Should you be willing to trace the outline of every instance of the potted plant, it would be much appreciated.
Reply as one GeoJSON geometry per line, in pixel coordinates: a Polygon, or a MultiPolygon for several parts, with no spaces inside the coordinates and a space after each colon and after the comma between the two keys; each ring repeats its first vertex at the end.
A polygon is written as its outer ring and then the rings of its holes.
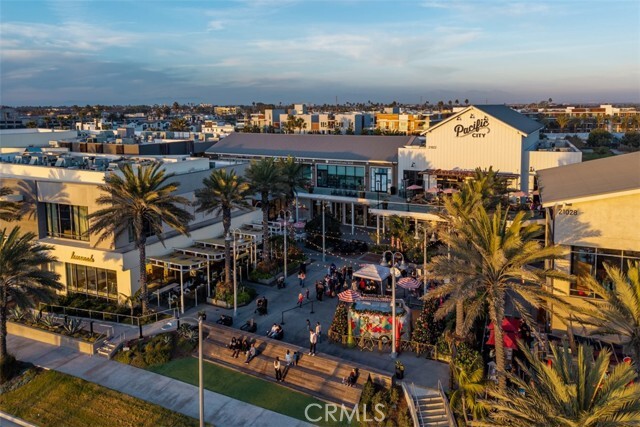
{"type": "Polygon", "coordinates": [[[405,368],[402,362],[398,360],[395,363],[395,374],[397,379],[403,379],[404,375],[404,372],[405,368]]]}

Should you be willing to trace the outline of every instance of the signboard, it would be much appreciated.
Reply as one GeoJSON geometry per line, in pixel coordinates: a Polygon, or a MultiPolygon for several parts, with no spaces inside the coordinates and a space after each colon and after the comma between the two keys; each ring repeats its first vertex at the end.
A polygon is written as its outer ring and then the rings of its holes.
{"type": "MultiPolygon", "coordinates": [[[[476,119],[472,123],[465,125],[461,124],[457,124],[453,129],[456,137],[465,137],[470,136],[473,138],[485,138],[490,132],[489,124],[489,120],[486,116],[482,119],[476,119]]],[[[470,118],[474,120],[474,115],[471,115],[470,118]]],[[[458,119],[461,120],[460,116],[458,119]]]]}

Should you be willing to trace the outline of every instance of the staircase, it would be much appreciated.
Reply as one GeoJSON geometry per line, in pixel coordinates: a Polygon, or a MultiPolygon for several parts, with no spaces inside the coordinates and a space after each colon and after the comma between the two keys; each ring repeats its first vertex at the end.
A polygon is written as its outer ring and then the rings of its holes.
{"type": "Polygon", "coordinates": [[[296,350],[302,354],[297,366],[292,366],[284,369],[285,379],[281,385],[331,403],[344,404],[351,407],[359,402],[363,385],[369,376],[376,382],[390,386],[392,382],[392,376],[355,363],[346,361],[327,355],[319,353],[315,356],[309,356],[303,348],[294,345],[220,325],[214,325],[206,324],[205,329],[208,333],[207,339],[203,340],[205,360],[222,366],[267,380],[274,381],[273,361],[279,356],[284,368],[284,356],[288,349],[292,355],[296,350]],[[245,357],[242,353],[238,358],[231,358],[232,351],[225,347],[230,341],[232,337],[246,337],[254,343],[260,353],[248,364],[244,364],[245,357]],[[342,384],[342,380],[350,374],[352,368],[359,368],[359,375],[355,386],[349,387],[342,384]]]}
{"type": "Polygon", "coordinates": [[[403,383],[403,387],[406,397],[410,404],[409,405],[412,413],[414,427],[456,427],[456,423],[447,407],[448,403],[439,390],[426,388],[411,384],[403,383]]]}
{"type": "Polygon", "coordinates": [[[124,333],[117,337],[113,337],[113,336],[109,338],[104,340],[102,345],[97,351],[97,355],[111,359],[113,356],[119,349],[123,345],[125,337],[124,333]]]}

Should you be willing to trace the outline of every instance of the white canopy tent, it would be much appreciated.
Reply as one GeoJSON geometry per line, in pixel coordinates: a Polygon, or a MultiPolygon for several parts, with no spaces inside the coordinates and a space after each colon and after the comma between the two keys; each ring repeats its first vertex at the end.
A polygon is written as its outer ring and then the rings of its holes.
{"type": "Polygon", "coordinates": [[[354,277],[361,278],[366,280],[370,280],[376,282],[379,286],[381,293],[385,292],[384,291],[384,282],[391,276],[390,268],[384,266],[372,264],[367,264],[352,274],[354,277]]]}

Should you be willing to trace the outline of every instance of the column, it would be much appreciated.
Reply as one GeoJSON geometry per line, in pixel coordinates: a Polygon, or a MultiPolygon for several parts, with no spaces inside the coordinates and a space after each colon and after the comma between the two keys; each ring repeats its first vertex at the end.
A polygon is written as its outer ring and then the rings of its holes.
{"type": "Polygon", "coordinates": [[[355,215],[354,211],[355,207],[354,208],[354,203],[351,203],[351,234],[354,235],[355,233],[354,224],[355,226],[355,215]]]}

